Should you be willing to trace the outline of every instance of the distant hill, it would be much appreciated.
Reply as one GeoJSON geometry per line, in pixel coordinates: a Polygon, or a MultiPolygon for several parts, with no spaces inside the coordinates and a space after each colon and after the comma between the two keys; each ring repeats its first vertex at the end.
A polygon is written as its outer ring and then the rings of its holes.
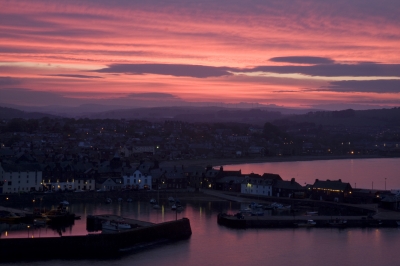
{"type": "MultiPolygon", "coordinates": [[[[322,111],[310,112],[306,114],[302,115],[294,115],[286,116],[284,120],[300,123],[304,122],[313,123],[323,125],[358,126],[400,126],[400,107],[395,107],[397,108],[385,109],[359,110],[354,110],[350,109],[338,111],[322,111]]],[[[285,121],[277,119],[276,123],[281,123],[285,121]]]]}
{"type": "Polygon", "coordinates": [[[27,112],[12,108],[4,107],[0,107],[0,119],[11,119],[15,118],[32,119],[39,119],[45,117],[54,118],[58,116],[56,116],[44,113],[34,112],[27,112]]]}
{"type": "Polygon", "coordinates": [[[0,107],[0,119],[10,119],[14,118],[35,119],[46,117],[52,118],[63,117],[87,118],[92,119],[123,119],[132,120],[137,119],[158,122],[168,120],[175,120],[187,122],[206,122],[213,123],[234,122],[258,125],[263,125],[267,122],[272,122],[276,124],[299,123],[314,123],[318,125],[361,126],[400,126],[400,107],[388,109],[354,110],[350,109],[338,111],[328,111],[296,109],[277,107],[238,108],[231,108],[215,106],[198,107],[192,106],[166,107],[140,108],[129,108],[123,107],[111,110],[108,108],[118,108],[114,106],[92,105],[83,105],[75,108],[86,112],[79,115],[78,113],[72,114],[64,107],[60,107],[60,111],[66,111],[65,115],[55,115],[55,113],[39,112],[22,111],[15,108],[4,107],[0,107]]]}
{"type": "Polygon", "coordinates": [[[120,110],[114,110],[87,115],[88,118],[105,119],[139,119],[151,121],[177,120],[187,122],[208,122],[212,123],[217,122],[235,122],[255,124],[263,124],[268,121],[272,121],[281,118],[282,116],[281,112],[258,109],[236,109],[211,106],[213,107],[167,107],[143,108],[120,110]]]}

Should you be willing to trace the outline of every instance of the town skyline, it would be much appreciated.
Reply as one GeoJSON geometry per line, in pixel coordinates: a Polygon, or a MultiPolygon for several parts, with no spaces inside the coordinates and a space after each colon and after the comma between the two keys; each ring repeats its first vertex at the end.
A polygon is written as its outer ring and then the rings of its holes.
{"type": "Polygon", "coordinates": [[[324,110],[391,108],[400,105],[400,54],[399,3],[392,0],[377,3],[372,1],[338,1],[331,3],[314,0],[283,2],[269,0],[262,3],[254,1],[220,1],[213,3],[193,1],[176,1],[172,3],[124,1],[111,2],[107,1],[0,1],[1,10],[0,63],[0,105],[42,106],[55,105],[72,107],[87,104],[120,105],[132,107],[177,106],[200,104],[233,105],[243,102],[254,104],[296,108],[315,108],[324,110]]]}

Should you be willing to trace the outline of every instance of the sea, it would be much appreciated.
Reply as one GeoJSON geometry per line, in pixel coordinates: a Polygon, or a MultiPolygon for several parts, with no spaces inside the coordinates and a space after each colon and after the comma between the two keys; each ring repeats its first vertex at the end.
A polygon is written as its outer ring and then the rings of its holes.
{"type": "Polygon", "coordinates": [[[323,180],[340,180],[349,183],[354,188],[359,188],[381,190],[400,190],[400,158],[380,158],[376,159],[348,159],[326,160],[301,161],[281,162],[274,162],[247,164],[223,165],[224,170],[241,170],[242,174],[253,173],[259,174],[270,173],[279,174],[283,180],[291,180],[293,177],[300,185],[313,184],[316,179],[323,180]]]}
{"type": "MultiPolygon", "coordinates": [[[[108,204],[104,203],[82,203],[72,204],[67,208],[83,218],[74,224],[60,231],[49,228],[2,228],[0,238],[17,237],[59,237],[59,235],[83,235],[94,232],[86,232],[86,216],[90,214],[110,214],[157,223],[179,219],[183,217],[189,218],[193,234],[189,239],[145,247],[126,254],[116,259],[58,260],[46,260],[46,250],[43,250],[43,261],[21,261],[13,263],[1,263],[0,257],[0,265],[57,265],[64,266],[94,265],[98,266],[113,265],[160,265],[165,266],[188,265],[291,265],[324,265],[329,266],[346,265],[400,265],[400,256],[398,251],[400,246],[400,228],[301,228],[279,229],[231,229],[217,224],[217,216],[219,212],[235,213],[247,203],[230,202],[219,200],[181,200],[185,210],[179,213],[172,211],[168,202],[164,202],[161,209],[155,210],[149,202],[150,198],[144,198],[139,201],[130,203],[126,202],[108,204]]],[[[224,169],[242,169],[243,174],[251,169],[256,173],[270,172],[279,174],[285,179],[294,177],[301,182],[312,183],[315,178],[335,180],[339,177],[344,181],[367,186],[372,179],[376,188],[383,188],[382,178],[387,178],[387,187],[399,188],[400,159],[369,159],[367,160],[345,160],[296,162],[225,166],[224,169]],[[371,172],[380,174],[375,176],[371,172]]],[[[73,247],[65,252],[74,252],[73,247]]]]}

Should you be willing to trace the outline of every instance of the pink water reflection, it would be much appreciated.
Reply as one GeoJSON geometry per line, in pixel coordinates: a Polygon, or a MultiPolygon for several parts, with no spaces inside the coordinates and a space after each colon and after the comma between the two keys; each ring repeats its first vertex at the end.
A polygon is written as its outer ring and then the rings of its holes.
{"type": "Polygon", "coordinates": [[[331,160],[309,161],[281,162],[274,162],[250,164],[228,165],[224,165],[224,170],[237,170],[241,169],[242,173],[258,173],[256,174],[270,173],[279,174],[285,180],[289,180],[294,177],[298,183],[302,185],[307,184],[313,184],[316,179],[324,180],[328,179],[332,180],[336,180],[340,179],[344,182],[350,183],[352,187],[372,189],[385,189],[385,183],[387,190],[396,189],[400,189],[400,158],[390,158],[386,159],[351,159],[331,160]]]}
{"type": "MultiPolygon", "coordinates": [[[[259,229],[237,230],[218,225],[216,221],[218,211],[234,212],[241,208],[240,203],[228,202],[184,202],[185,210],[178,214],[178,218],[189,217],[193,234],[190,239],[159,246],[133,253],[116,260],[79,260],[75,261],[65,260],[32,262],[28,265],[46,266],[50,265],[71,266],[90,265],[94,263],[98,266],[119,265],[123,266],[133,265],[150,266],[155,265],[172,266],[189,265],[193,266],[216,265],[247,265],[251,266],[270,265],[323,265],[327,266],[346,265],[400,265],[400,258],[396,256],[400,241],[400,230],[396,228],[367,228],[363,229],[351,228],[340,230],[336,228],[265,229],[259,229]]],[[[101,204],[78,204],[70,206],[71,210],[82,217],[86,214],[113,214],[155,222],[166,221],[175,219],[175,212],[171,211],[168,204],[164,204],[164,210],[153,210],[150,204],[146,201],[129,204],[125,203],[121,204],[115,203],[109,205],[101,204]]],[[[85,225],[85,219],[76,222],[72,228],[73,232],[81,232],[85,225]]],[[[17,234],[24,236],[28,233],[25,229],[17,234]]]]}

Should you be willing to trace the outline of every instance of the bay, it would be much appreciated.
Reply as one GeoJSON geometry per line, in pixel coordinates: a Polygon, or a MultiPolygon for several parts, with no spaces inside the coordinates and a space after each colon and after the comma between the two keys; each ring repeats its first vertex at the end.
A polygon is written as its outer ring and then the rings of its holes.
{"type": "MultiPolygon", "coordinates": [[[[165,266],[180,265],[279,265],[346,265],[400,265],[400,257],[397,250],[400,245],[400,228],[348,228],[344,229],[330,228],[257,229],[237,230],[218,225],[217,216],[219,212],[235,213],[244,206],[240,203],[215,200],[181,200],[185,208],[181,214],[171,211],[168,202],[164,202],[161,210],[154,210],[147,198],[137,202],[104,204],[82,203],[69,205],[70,211],[82,216],[82,220],[75,221],[74,225],[62,231],[62,235],[72,235],[87,234],[85,217],[90,214],[112,214],[157,223],[186,217],[190,219],[192,231],[190,239],[151,247],[127,254],[118,259],[106,260],[51,260],[8,263],[0,263],[4,265],[40,265],[81,266],[95,264],[100,266],[111,265],[161,265],[165,266]]],[[[341,160],[259,164],[259,169],[253,165],[243,165],[223,166],[226,170],[230,169],[235,170],[242,169],[242,173],[261,171],[258,173],[270,172],[279,174],[285,179],[295,178],[301,182],[311,183],[317,177],[321,179],[336,179],[340,178],[345,181],[368,185],[372,177],[377,187],[382,178],[387,178],[389,188],[398,187],[397,179],[400,172],[398,168],[399,159],[369,159],[367,160],[341,160]],[[380,173],[386,173],[380,179],[368,172],[374,172],[377,167],[380,173]],[[299,178],[292,175],[299,173],[299,178]]],[[[0,237],[24,237],[28,235],[36,237],[50,236],[58,237],[59,232],[49,229],[24,229],[14,231],[2,232],[0,237]]],[[[64,252],[74,252],[72,248],[64,252]]],[[[47,253],[44,249],[43,253],[44,259],[47,253]]]]}
{"type": "Polygon", "coordinates": [[[243,174],[250,173],[254,173],[258,174],[269,173],[279,174],[285,180],[289,180],[293,177],[300,185],[313,184],[315,179],[324,180],[336,180],[340,179],[344,182],[348,182],[353,188],[400,190],[400,158],[380,158],[378,159],[349,159],[327,160],[303,161],[277,162],[272,162],[248,164],[224,165],[224,170],[241,170],[243,174]]]}

